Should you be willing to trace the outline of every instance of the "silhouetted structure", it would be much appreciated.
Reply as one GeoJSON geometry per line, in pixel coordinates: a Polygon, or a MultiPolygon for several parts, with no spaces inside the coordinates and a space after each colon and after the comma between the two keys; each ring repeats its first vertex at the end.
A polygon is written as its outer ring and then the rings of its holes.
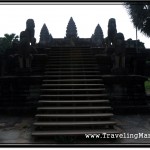
{"type": "MultiPolygon", "coordinates": [[[[116,24],[114,17],[109,20],[108,31],[108,36],[105,40],[105,45],[103,32],[99,24],[97,26],[91,38],[78,38],[77,28],[72,16],[67,24],[66,37],[62,38],[52,38],[45,23],[41,29],[39,46],[36,44],[36,40],[34,37],[34,27],[35,27],[33,19],[27,19],[27,30],[20,32],[20,39],[19,43],[13,43],[12,48],[5,52],[5,57],[0,55],[0,67],[2,66],[1,61],[2,60],[6,59],[7,64],[5,70],[6,74],[0,77],[0,100],[2,113],[8,111],[11,113],[29,113],[36,116],[35,117],[33,125],[32,136],[35,137],[36,143],[41,140],[45,143],[51,139],[57,144],[59,138],[64,140],[66,137],[72,140],[71,137],[75,138],[81,143],[88,142],[88,139],[82,136],[88,133],[93,134],[113,133],[118,135],[118,130],[115,126],[118,122],[112,119],[113,113],[119,114],[121,113],[133,112],[137,113],[144,112],[149,113],[150,109],[146,98],[144,83],[148,78],[140,75],[145,75],[144,70],[146,59],[150,53],[150,52],[146,51],[141,42],[140,51],[136,51],[134,40],[125,41],[123,33],[117,33],[116,24]],[[130,70],[127,72],[123,71],[124,68],[130,70]],[[17,59],[21,63],[15,63],[17,59]],[[33,69],[29,72],[27,68],[33,69]],[[16,67],[19,71],[15,71],[16,67]]],[[[94,139],[89,142],[94,143],[94,139]]]]}
{"type": "Polygon", "coordinates": [[[92,47],[103,47],[104,38],[102,29],[99,24],[98,24],[95,29],[95,31],[91,38],[92,43],[92,47]]]}
{"type": "Polygon", "coordinates": [[[32,19],[28,19],[26,22],[26,30],[24,31],[28,32],[29,41],[31,44],[32,38],[34,38],[35,30],[34,31],[35,25],[34,20],[32,19]]]}
{"type": "Polygon", "coordinates": [[[30,61],[31,55],[31,49],[29,41],[29,39],[28,35],[26,31],[22,31],[20,34],[20,39],[18,52],[19,56],[19,65],[21,69],[24,68],[30,68],[31,64],[31,59],[30,61]]]}
{"type": "Polygon", "coordinates": [[[66,38],[70,38],[68,39],[73,38],[77,38],[77,29],[74,21],[72,17],[71,17],[68,23],[66,33],[66,38]]]}
{"type": "Polygon", "coordinates": [[[40,47],[49,47],[52,41],[52,36],[49,32],[48,28],[47,28],[46,24],[44,24],[41,30],[40,35],[40,39],[39,43],[40,47]]]}
{"type": "Polygon", "coordinates": [[[145,49],[144,43],[140,42],[140,40],[135,41],[137,40],[132,40],[130,37],[127,41],[126,39],[126,48],[137,48],[138,50],[145,49]],[[137,44],[137,45],[136,46],[136,44],[137,44]]]}
{"type": "Polygon", "coordinates": [[[122,69],[125,69],[125,47],[126,49],[125,44],[124,35],[121,33],[117,33],[114,39],[114,52],[112,56],[113,56],[113,69],[112,67],[113,71],[120,69],[119,70],[119,71],[121,70],[122,72],[122,69]]]}
{"type": "Polygon", "coordinates": [[[113,47],[113,45],[114,39],[117,33],[116,24],[116,20],[114,18],[110,18],[108,24],[108,35],[105,39],[106,47],[113,47]]]}

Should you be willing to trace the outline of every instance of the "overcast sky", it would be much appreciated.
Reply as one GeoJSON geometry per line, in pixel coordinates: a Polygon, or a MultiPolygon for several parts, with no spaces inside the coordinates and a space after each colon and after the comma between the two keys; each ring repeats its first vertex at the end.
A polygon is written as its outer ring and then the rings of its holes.
{"type": "MultiPolygon", "coordinates": [[[[32,5],[3,5],[2,6],[0,2],[0,37],[3,37],[5,33],[11,34],[12,33],[19,35],[21,31],[25,30],[26,26],[26,19],[34,19],[35,25],[35,36],[38,43],[41,29],[44,23],[46,24],[50,33],[52,34],[53,38],[61,38],[65,37],[66,33],[66,27],[71,16],[75,22],[77,29],[79,37],[84,38],[90,38],[96,27],[99,23],[103,31],[104,37],[107,37],[108,21],[111,18],[116,18],[117,32],[123,32],[126,41],[129,38],[136,39],[136,31],[126,10],[123,5],[117,5],[111,2],[113,4],[102,5],[101,3],[93,5],[87,5],[87,2],[83,5],[65,5],[65,3],[62,5],[53,5],[49,4],[43,5],[36,5],[38,4],[32,5]]],[[[145,43],[145,48],[150,48],[150,39],[144,35],[138,32],[138,39],[145,43]]]]}

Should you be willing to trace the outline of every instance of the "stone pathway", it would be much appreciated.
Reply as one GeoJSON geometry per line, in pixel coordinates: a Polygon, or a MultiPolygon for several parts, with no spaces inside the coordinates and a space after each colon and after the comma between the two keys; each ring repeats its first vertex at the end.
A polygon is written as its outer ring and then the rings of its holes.
{"type": "MultiPolygon", "coordinates": [[[[29,144],[33,143],[31,136],[32,126],[33,118],[29,117],[19,117],[3,115],[4,116],[0,116],[0,144],[29,144]]],[[[149,134],[150,136],[150,115],[140,115],[136,114],[138,115],[115,115],[115,117],[114,117],[117,122],[117,127],[121,129],[122,133],[127,134],[136,134],[140,133],[149,134]]],[[[137,139],[131,138],[123,138],[116,141],[112,141],[114,142],[109,144],[150,144],[150,138],[141,138],[137,139]]]]}
{"type": "Polygon", "coordinates": [[[22,117],[6,116],[0,116],[0,143],[30,143],[32,142],[31,137],[31,132],[32,120],[33,122],[32,118],[29,117],[25,118],[27,117],[22,117]]]}
{"type": "Polygon", "coordinates": [[[150,144],[150,137],[149,135],[149,138],[137,138],[137,135],[134,135],[137,134],[141,133],[148,134],[150,135],[150,115],[140,115],[136,114],[138,115],[127,115],[121,116],[123,115],[118,116],[120,115],[115,116],[115,118],[117,122],[118,126],[122,131],[122,133],[126,134],[126,136],[126,137],[130,137],[131,136],[127,136],[128,133],[128,135],[130,134],[134,134],[133,136],[135,137],[131,138],[125,138],[120,139],[120,143],[135,144],[140,144],[145,143],[150,144]]]}

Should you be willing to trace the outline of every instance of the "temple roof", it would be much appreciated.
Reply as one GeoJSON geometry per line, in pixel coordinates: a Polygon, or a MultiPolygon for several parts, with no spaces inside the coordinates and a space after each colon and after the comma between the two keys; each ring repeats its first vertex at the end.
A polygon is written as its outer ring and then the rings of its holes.
{"type": "Polygon", "coordinates": [[[76,25],[72,17],[71,17],[68,23],[66,33],[66,37],[68,38],[73,37],[77,38],[77,30],[76,25]]]}

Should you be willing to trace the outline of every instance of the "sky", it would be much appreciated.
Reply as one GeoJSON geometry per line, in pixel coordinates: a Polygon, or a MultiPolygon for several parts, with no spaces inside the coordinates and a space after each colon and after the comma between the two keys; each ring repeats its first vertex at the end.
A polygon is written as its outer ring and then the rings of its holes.
{"type": "MultiPolygon", "coordinates": [[[[35,37],[39,43],[40,33],[41,29],[44,23],[45,23],[48,28],[50,34],[55,38],[64,38],[66,35],[66,28],[68,24],[70,17],[72,17],[76,25],[79,38],[90,38],[94,31],[98,23],[100,25],[103,31],[104,37],[107,37],[108,23],[109,18],[115,18],[116,20],[117,32],[121,32],[124,34],[125,40],[132,38],[134,41],[136,38],[136,30],[133,25],[125,7],[120,3],[116,3],[110,2],[112,3],[85,3],[71,4],[67,5],[64,3],[59,4],[45,3],[29,3],[28,5],[22,4],[16,5],[15,3],[11,4],[3,5],[5,4],[0,3],[0,37],[3,37],[5,33],[12,34],[10,33],[15,33],[16,35],[20,35],[20,32],[25,30],[26,24],[27,19],[33,19],[35,23],[35,37]]],[[[150,38],[148,38],[144,35],[138,31],[138,38],[141,42],[145,43],[145,48],[150,48],[150,38]]]]}

